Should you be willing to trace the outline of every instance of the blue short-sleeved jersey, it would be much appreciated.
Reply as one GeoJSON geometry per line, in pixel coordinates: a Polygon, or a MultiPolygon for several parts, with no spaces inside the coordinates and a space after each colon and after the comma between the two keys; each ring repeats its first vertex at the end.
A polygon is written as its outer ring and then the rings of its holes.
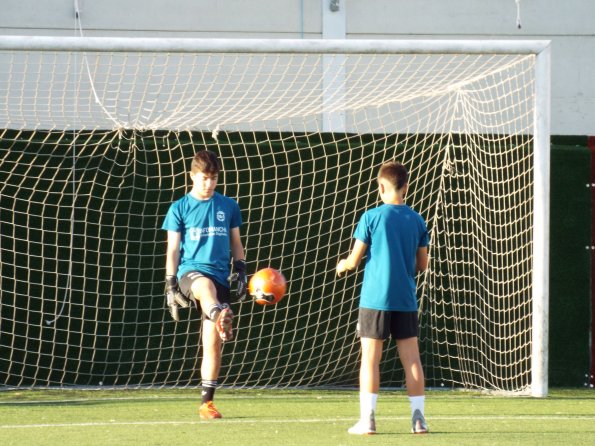
{"type": "Polygon", "coordinates": [[[216,192],[209,200],[199,200],[188,194],[172,204],[166,215],[162,229],[181,233],[180,262],[177,273],[178,278],[190,271],[198,271],[213,278],[222,285],[229,287],[228,277],[230,273],[230,229],[242,226],[242,222],[240,210],[237,201],[216,192]]]}
{"type": "Polygon", "coordinates": [[[427,246],[429,242],[429,237],[425,222],[419,214],[406,205],[385,204],[367,211],[363,215],[354,233],[354,238],[364,242],[368,246],[366,263],[360,301],[360,307],[379,310],[400,311],[416,311],[418,307],[417,303],[415,278],[416,270],[416,256],[418,248],[427,246]]]}

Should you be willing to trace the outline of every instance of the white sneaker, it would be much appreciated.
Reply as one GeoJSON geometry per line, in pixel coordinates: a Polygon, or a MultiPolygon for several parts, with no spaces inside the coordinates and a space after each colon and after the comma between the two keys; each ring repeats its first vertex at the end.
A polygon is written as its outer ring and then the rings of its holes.
{"type": "Polygon", "coordinates": [[[428,426],[424,417],[419,409],[416,409],[412,417],[412,433],[417,434],[424,434],[429,432],[428,426]]]}
{"type": "Polygon", "coordinates": [[[348,434],[361,435],[372,435],[376,433],[375,423],[374,419],[370,419],[372,420],[366,421],[362,420],[358,421],[355,425],[348,429],[348,434]]]}

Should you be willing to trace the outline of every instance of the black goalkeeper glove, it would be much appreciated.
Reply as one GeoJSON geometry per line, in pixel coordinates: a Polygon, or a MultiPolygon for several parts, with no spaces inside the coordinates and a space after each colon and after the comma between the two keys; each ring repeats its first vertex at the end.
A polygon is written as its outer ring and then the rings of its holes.
{"type": "Polygon", "coordinates": [[[235,272],[229,276],[228,281],[237,281],[237,285],[236,294],[237,300],[241,302],[245,300],[247,292],[248,281],[246,273],[246,264],[245,260],[238,260],[233,262],[235,272]]]}
{"type": "Polygon", "coordinates": [[[167,302],[168,308],[172,318],[177,322],[179,319],[179,308],[186,308],[190,306],[190,301],[184,295],[181,291],[179,287],[177,278],[174,274],[173,276],[166,276],[166,286],[165,291],[167,302]]]}

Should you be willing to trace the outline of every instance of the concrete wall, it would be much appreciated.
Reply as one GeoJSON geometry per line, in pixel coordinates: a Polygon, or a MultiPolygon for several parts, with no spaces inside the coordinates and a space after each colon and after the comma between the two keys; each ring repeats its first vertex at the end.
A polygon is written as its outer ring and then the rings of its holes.
{"type": "MultiPolygon", "coordinates": [[[[346,38],[401,39],[421,38],[426,39],[552,39],[553,62],[552,71],[552,134],[567,135],[595,135],[595,36],[592,22],[595,15],[595,0],[523,0],[519,1],[522,29],[517,28],[517,3],[513,0],[480,1],[476,0],[374,0],[339,0],[340,12],[345,18],[343,28],[346,38]]],[[[84,33],[89,36],[123,36],[321,38],[337,22],[329,19],[332,15],[328,7],[329,0],[225,0],[78,0],[84,33]]],[[[0,35],[75,35],[74,0],[3,0],[0,6],[0,35]]]]}

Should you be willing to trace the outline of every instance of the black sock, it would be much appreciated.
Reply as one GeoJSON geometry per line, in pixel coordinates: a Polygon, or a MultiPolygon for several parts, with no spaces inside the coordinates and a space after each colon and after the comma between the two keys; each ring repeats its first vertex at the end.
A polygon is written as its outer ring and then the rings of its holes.
{"type": "Polygon", "coordinates": [[[217,384],[217,380],[202,380],[202,390],[201,394],[202,398],[202,403],[205,403],[214,400],[214,396],[217,384]]]}

